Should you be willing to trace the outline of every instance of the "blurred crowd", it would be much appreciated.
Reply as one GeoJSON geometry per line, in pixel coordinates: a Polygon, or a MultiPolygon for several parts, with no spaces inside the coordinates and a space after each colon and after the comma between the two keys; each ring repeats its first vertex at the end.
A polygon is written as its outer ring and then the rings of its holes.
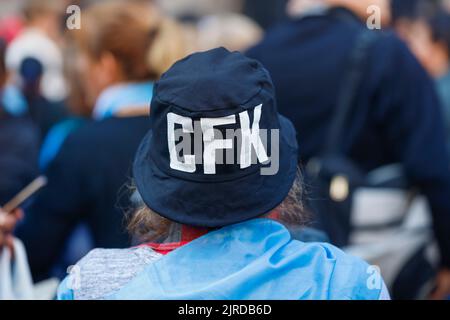
{"type": "Polygon", "coordinates": [[[134,219],[131,237],[125,225],[141,200],[134,191],[132,163],[140,142],[150,128],[149,117],[154,88],[161,76],[177,61],[192,53],[223,47],[258,60],[269,71],[276,90],[278,111],[295,125],[299,147],[299,164],[304,174],[304,204],[310,218],[304,233],[316,241],[330,242],[379,266],[393,299],[449,298],[450,290],[450,0],[223,0],[185,0],[169,1],[147,0],[110,1],[82,0],[72,1],[25,0],[14,2],[0,1],[0,189],[0,208],[40,175],[47,176],[48,185],[11,212],[0,212],[0,247],[14,247],[14,236],[23,241],[34,283],[51,278],[64,279],[68,269],[94,248],[126,248],[142,244],[148,230],[140,228],[144,221],[134,219]],[[377,38],[366,40],[371,49],[355,55],[361,32],[364,36],[371,3],[381,7],[381,30],[371,30],[377,38]],[[65,11],[71,4],[81,7],[80,28],[68,29],[67,20],[74,12],[65,11]],[[406,194],[400,201],[396,197],[400,191],[406,194]],[[363,227],[370,218],[374,225],[363,227]],[[366,190],[375,190],[376,199],[366,190]],[[390,176],[393,166],[400,169],[390,176]],[[384,203],[373,206],[377,198],[384,203]],[[415,219],[417,211],[424,215],[415,219]],[[352,202],[346,201],[352,193],[352,202]]]}

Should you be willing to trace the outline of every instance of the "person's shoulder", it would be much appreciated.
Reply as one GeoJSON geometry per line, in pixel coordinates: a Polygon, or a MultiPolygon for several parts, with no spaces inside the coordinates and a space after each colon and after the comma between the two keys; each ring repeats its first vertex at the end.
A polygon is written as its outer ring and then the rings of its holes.
{"type": "Polygon", "coordinates": [[[51,148],[45,148],[44,151],[49,151],[50,157],[46,154],[41,153],[41,162],[46,163],[47,171],[56,170],[62,170],[69,172],[74,172],[81,177],[90,176],[93,170],[99,169],[98,163],[106,159],[110,160],[111,152],[117,152],[117,148],[123,149],[122,155],[130,155],[130,151],[135,145],[139,143],[150,127],[148,117],[137,117],[135,118],[110,118],[102,120],[96,120],[86,119],[80,124],[66,132],[61,137],[57,137],[56,142],[52,141],[51,148]],[[94,158],[100,161],[93,161],[94,158]]]}
{"type": "MultiPolygon", "coordinates": [[[[75,158],[78,162],[84,153],[88,154],[93,150],[95,150],[101,147],[101,142],[105,140],[105,137],[112,137],[117,131],[117,125],[121,123],[116,120],[117,119],[112,119],[99,120],[85,119],[75,127],[70,130],[61,147],[61,154],[68,154],[70,158],[73,158],[72,153],[78,154],[75,158]]],[[[88,159],[90,159],[89,155],[88,159]]]]}
{"type": "Polygon", "coordinates": [[[87,145],[96,145],[96,143],[107,141],[131,132],[145,132],[150,128],[148,117],[146,116],[140,116],[136,117],[112,117],[100,120],[89,120],[84,123],[85,124],[72,133],[68,140],[73,145],[78,145],[82,144],[87,145]]]}
{"type": "Polygon", "coordinates": [[[321,242],[310,242],[308,243],[303,243],[304,248],[313,252],[321,256],[325,259],[331,260],[335,261],[340,264],[352,265],[360,267],[367,268],[368,264],[363,260],[355,256],[346,253],[341,249],[329,243],[321,242]]]}
{"type": "MultiPolygon", "coordinates": [[[[135,276],[147,265],[155,261],[162,256],[158,253],[147,247],[135,247],[137,248],[119,249],[95,249],[90,252],[75,265],[69,268],[69,275],[64,281],[61,286],[67,289],[60,291],[71,292],[73,299],[82,300],[102,299],[118,290],[135,276]]],[[[64,296],[64,294],[59,295],[64,296]]]]}
{"type": "Polygon", "coordinates": [[[100,271],[114,271],[113,269],[117,267],[127,266],[129,264],[135,263],[137,264],[148,263],[160,257],[161,255],[150,248],[142,246],[144,247],[138,247],[122,249],[106,249],[98,248],[92,250],[76,264],[78,267],[87,271],[93,271],[103,269],[100,271]]]}
{"type": "Polygon", "coordinates": [[[83,125],[85,120],[78,118],[68,118],[56,124],[50,128],[44,140],[43,139],[40,155],[39,163],[42,170],[46,170],[49,165],[55,158],[57,156],[68,137],[80,127],[83,125]]]}
{"type": "Polygon", "coordinates": [[[395,54],[401,53],[406,54],[404,53],[409,53],[409,49],[404,41],[400,39],[398,35],[392,30],[388,29],[384,30],[373,30],[369,32],[377,33],[377,37],[375,43],[375,50],[377,49],[380,51],[390,55],[395,54]]]}
{"type": "Polygon", "coordinates": [[[409,69],[414,69],[423,73],[426,71],[421,67],[419,62],[413,54],[405,42],[392,30],[385,30],[383,31],[375,31],[379,35],[374,47],[373,54],[374,60],[375,58],[379,64],[386,62],[390,71],[394,70],[398,70],[398,68],[403,66],[409,69]]]}
{"type": "Polygon", "coordinates": [[[329,281],[331,299],[336,300],[346,299],[359,300],[378,300],[385,285],[379,269],[375,266],[372,266],[362,259],[358,257],[348,254],[342,250],[328,243],[305,243],[304,245],[307,250],[313,253],[314,259],[322,261],[322,263],[330,263],[333,267],[333,271],[329,281]]]}

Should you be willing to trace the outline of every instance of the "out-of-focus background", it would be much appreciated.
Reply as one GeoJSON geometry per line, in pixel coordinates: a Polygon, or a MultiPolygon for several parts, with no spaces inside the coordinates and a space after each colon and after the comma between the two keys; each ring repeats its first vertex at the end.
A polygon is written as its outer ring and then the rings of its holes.
{"type": "MultiPolygon", "coordinates": [[[[344,65],[351,54],[354,39],[338,17],[316,23],[310,18],[325,15],[324,8],[335,2],[345,7],[365,26],[368,13],[355,3],[370,5],[372,1],[257,0],[128,0],[129,5],[142,6],[142,20],[132,12],[121,13],[113,8],[95,11],[92,7],[104,1],[0,0],[0,208],[39,174],[48,175],[48,186],[41,194],[24,205],[25,218],[18,227],[16,236],[24,241],[34,281],[64,278],[68,268],[94,247],[126,247],[136,243],[124,231],[124,212],[134,200],[125,189],[131,175],[129,167],[139,141],[148,129],[146,117],[154,83],[173,62],[191,53],[219,47],[240,51],[261,61],[273,76],[280,112],[288,116],[297,128],[301,152],[301,164],[307,175],[312,159],[321,154],[330,107],[338,104],[340,77],[351,67],[344,65]],[[295,111],[297,101],[302,106],[312,106],[299,115],[295,111]],[[113,124],[112,114],[123,120],[113,124]],[[126,107],[117,101],[143,109],[126,107]]],[[[323,237],[380,267],[394,298],[425,298],[433,290],[441,259],[449,264],[450,210],[448,147],[450,143],[450,0],[378,0],[372,2],[382,7],[382,32],[388,34],[372,52],[373,69],[361,71],[369,84],[356,94],[362,111],[347,128],[353,140],[349,143],[349,156],[378,190],[374,195],[369,188],[358,188],[346,228],[338,224],[311,226],[328,234],[323,237]],[[378,182],[393,172],[395,178],[407,177],[411,184],[378,182]]],[[[330,202],[341,204],[354,189],[350,178],[337,175],[329,182],[330,202]]],[[[39,298],[52,291],[52,283],[45,283],[39,298]]],[[[345,210],[332,204],[328,209],[345,210]]]]}

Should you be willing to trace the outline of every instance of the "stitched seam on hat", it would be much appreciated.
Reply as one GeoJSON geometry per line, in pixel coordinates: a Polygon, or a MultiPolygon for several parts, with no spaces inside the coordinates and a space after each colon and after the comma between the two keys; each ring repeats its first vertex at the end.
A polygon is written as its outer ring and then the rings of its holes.
{"type": "MultiPolygon", "coordinates": [[[[212,109],[205,111],[196,111],[190,110],[177,104],[163,100],[157,93],[154,98],[160,101],[159,102],[166,105],[173,106],[186,112],[193,113],[207,113],[221,111],[225,111],[230,108],[223,107],[225,108],[220,108],[212,109]]],[[[242,108],[244,105],[257,96],[261,93],[263,88],[261,87],[256,94],[244,102],[243,103],[239,103],[235,106],[242,108]]]]}

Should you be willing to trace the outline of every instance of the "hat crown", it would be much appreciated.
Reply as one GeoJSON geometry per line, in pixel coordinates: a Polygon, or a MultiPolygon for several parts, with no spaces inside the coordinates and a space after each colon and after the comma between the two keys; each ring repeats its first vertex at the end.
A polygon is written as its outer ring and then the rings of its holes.
{"type": "Polygon", "coordinates": [[[150,152],[156,164],[163,171],[174,176],[199,181],[215,181],[228,180],[260,170],[262,164],[266,163],[271,151],[271,130],[280,128],[273,87],[269,74],[259,62],[248,58],[238,52],[230,52],[222,47],[211,50],[193,54],[174,64],[162,77],[156,86],[151,106],[151,113],[150,117],[154,134],[152,138],[154,146],[150,152]],[[250,161],[248,155],[253,156],[250,161]]]}
{"type": "MultiPolygon", "coordinates": [[[[159,80],[155,88],[155,96],[163,102],[171,104],[190,112],[216,112],[222,110],[232,110],[238,107],[247,109],[247,104],[264,89],[270,95],[274,95],[273,83],[268,73],[260,63],[255,60],[249,58],[238,52],[230,52],[224,48],[217,48],[205,52],[195,53],[175,63],[159,80]]],[[[248,108],[256,107],[250,104],[248,108]]]]}

